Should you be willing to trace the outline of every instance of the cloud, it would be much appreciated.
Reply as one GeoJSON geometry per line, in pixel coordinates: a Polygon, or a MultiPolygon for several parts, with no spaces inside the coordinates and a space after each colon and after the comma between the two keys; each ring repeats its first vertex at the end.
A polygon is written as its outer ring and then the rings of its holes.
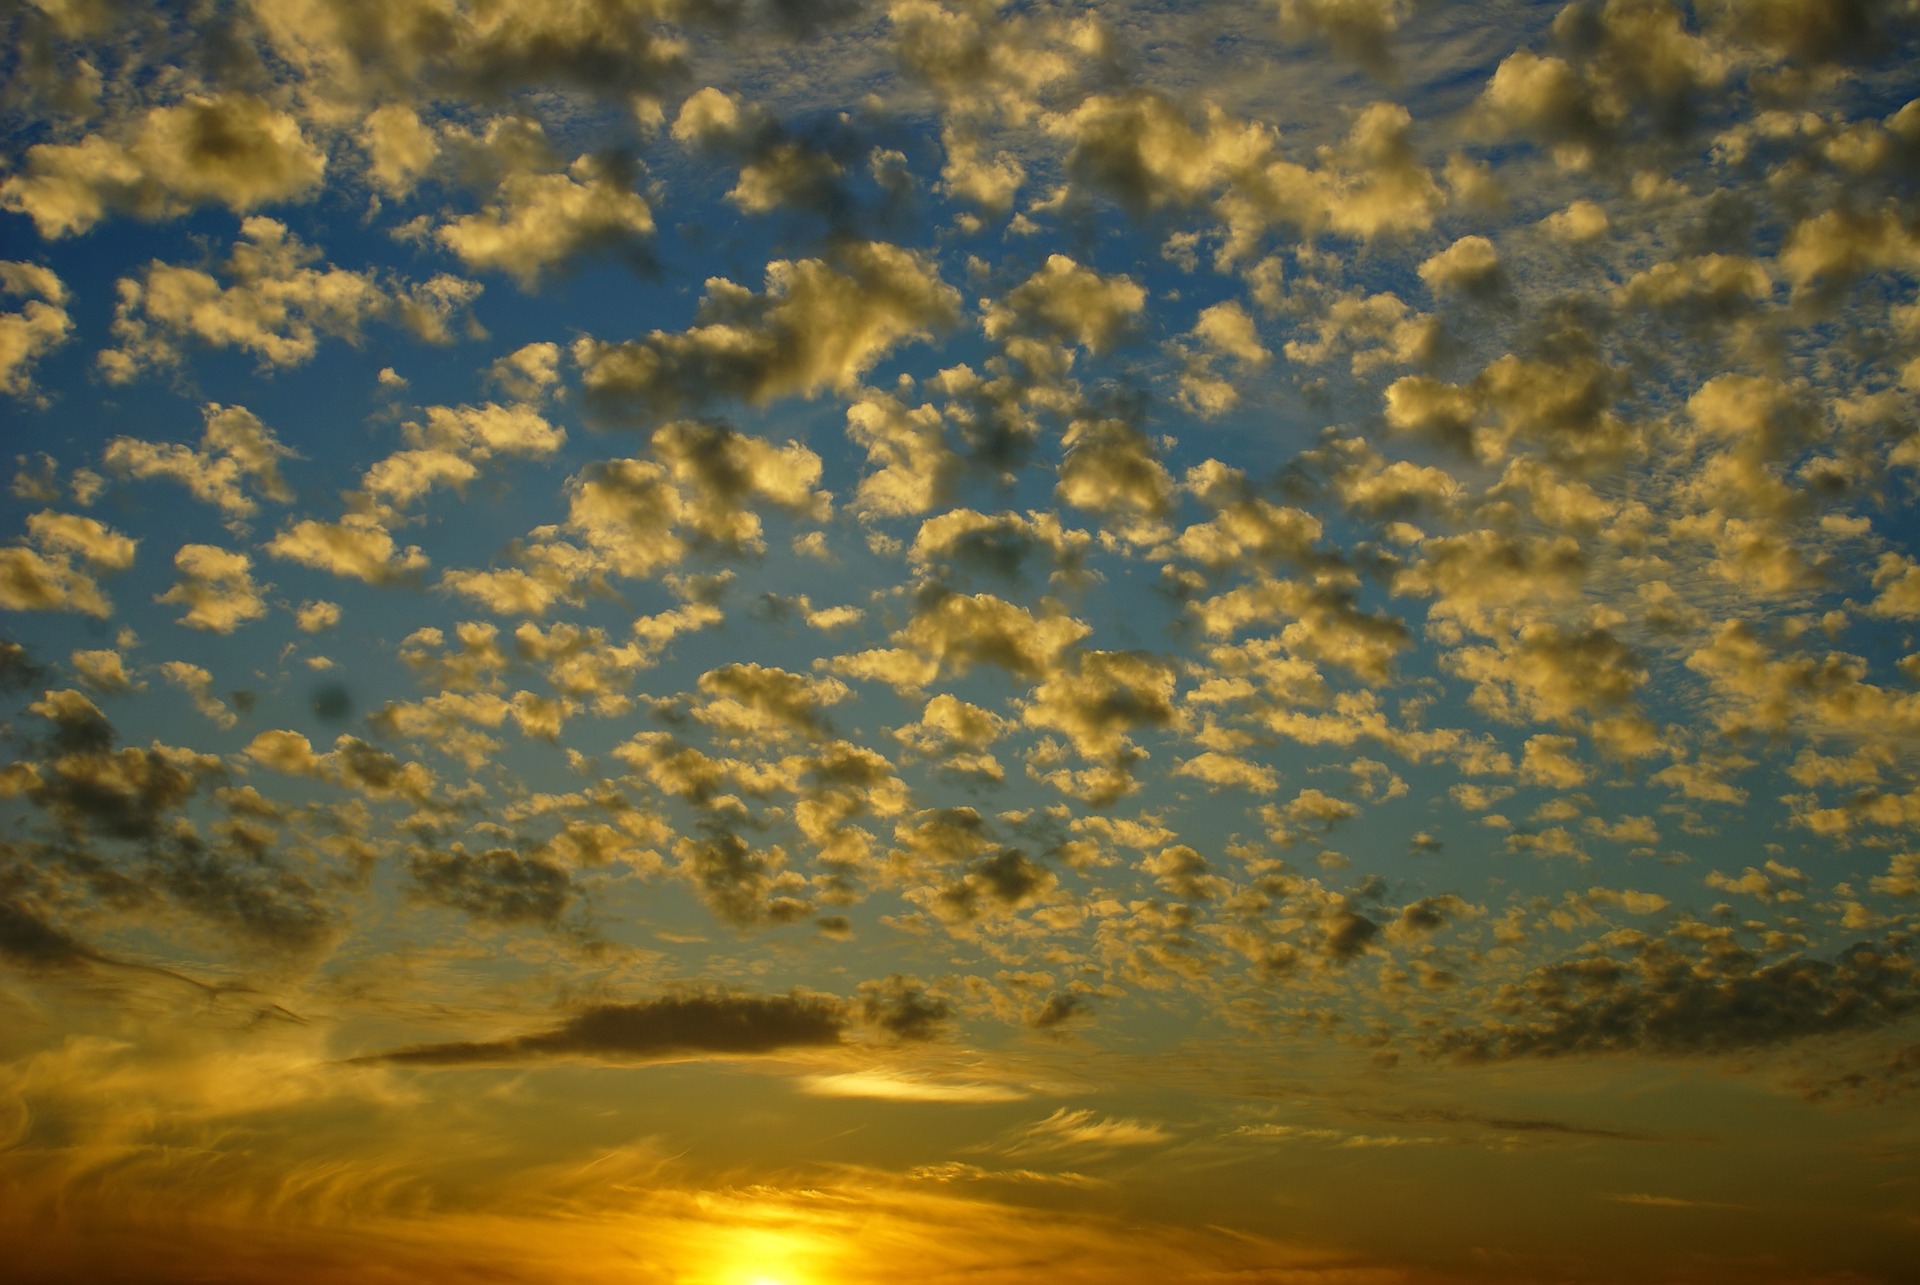
{"type": "Polygon", "coordinates": [[[1073,343],[1094,352],[1102,352],[1122,340],[1146,305],[1146,291],[1125,274],[1107,276],[1081,265],[1065,255],[1052,254],[1040,269],[1000,300],[985,303],[981,321],[987,337],[1001,340],[1020,335],[1073,343]]]}
{"type": "Polygon", "coordinates": [[[583,337],[571,349],[592,403],[609,413],[667,412],[725,397],[760,404],[779,397],[849,389],[864,372],[903,342],[955,324],[961,300],[930,260],[915,252],[877,241],[848,245],[832,259],[775,260],[766,267],[766,289],[758,294],[723,278],[711,278],[690,329],[678,332],[654,331],[646,339],[616,344],[583,337]]]}
{"type": "Polygon", "coordinates": [[[929,992],[918,978],[892,974],[887,978],[861,983],[861,1018],[893,1038],[905,1041],[925,1041],[940,1038],[955,1016],[955,1009],[949,1001],[929,992]]]}
{"type": "Polygon", "coordinates": [[[836,1046],[842,1042],[845,1020],[841,1002],[831,997],[795,992],[782,997],[726,994],[674,996],[632,1003],[606,1003],[589,1006],[547,1030],[498,1040],[414,1045],[353,1060],[401,1066],[446,1067],[544,1061],[652,1062],[703,1057],[747,1057],[772,1055],[786,1050],[836,1046]]]}
{"type": "Polygon", "coordinates": [[[246,554],[200,544],[186,544],[177,551],[173,562],[182,579],[166,592],[156,597],[157,602],[175,603],[188,608],[179,621],[184,625],[225,635],[266,614],[267,605],[251,575],[251,558],[246,554]]]}
{"type": "Polygon", "coordinates": [[[175,217],[200,204],[221,204],[238,213],[303,195],[319,184],[326,168],[325,155],[305,138],[296,119],[254,96],[230,93],[212,97],[198,95],[148,111],[122,140],[95,133],[78,144],[40,143],[27,150],[25,169],[0,183],[0,206],[30,216],[42,237],[58,238],[86,231],[113,210],[151,219],[175,217]]]}
{"type": "Polygon", "coordinates": [[[25,906],[10,900],[0,901],[0,956],[16,967],[30,972],[70,970],[99,961],[100,957],[90,948],[66,932],[48,922],[25,906]]]}
{"type": "Polygon", "coordinates": [[[1060,1108],[1051,1115],[1020,1130],[1002,1149],[1012,1154],[1081,1149],[1099,1151],[1161,1145],[1173,1140],[1173,1135],[1160,1123],[1129,1118],[1103,1117],[1090,1108],[1060,1108]]]}
{"type": "Polygon", "coordinates": [[[1278,0],[1279,15],[1284,28],[1304,35],[1325,37],[1339,53],[1377,72],[1388,72],[1394,67],[1390,41],[1412,9],[1412,0],[1278,0]]]}
{"type": "Polygon", "coordinates": [[[408,868],[413,884],[423,898],[462,911],[474,919],[504,925],[531,923],[552,926],[569,904],[574,894],[568,872],[548,862],[509,848],[494,848],[475,854],[456,842],[444,850],[419,848],[409,859],[408,868]]]}
{"type": "Polygon", "coordinates": [[[185,359],[188,342],[251,352],[265,369],[303,365],[317,354],[321,335],[359,344],[365,325],[376,320],[397,322],[420,338],[435,343],[451,342],[450,324],[480,293],[479,285],[443,273],[422,283],[382,282],[373,272],[315,265],[322,251],[305,243],[282,222],[259,215],[242,221],[241,237],[222,266],[231,284],[202,269],[151,261],[141,276],[120,279],[113,331],[119,346],[101,351],[97,363],[109,383],[129,383],[149,369],[175,367],[185,359]]]}
{"type": "Polygon", "coordinates": [[[471,271],[500,270],[512,275],[523,290],[533,290],[542,275],[584,253],[604,247],[635,247],[655,230],[650,207],[618,171],[582,155],[563,173],[513,173],[503,179],[493,200],[481,211],[452,219],[435,230],[433,239],[456,255],[471,271]]]}
{"type": "Polygon", "coordinates": [[[140,479],[165,478],[185,485],[197,500],[214,505],[230,518],[249,518],[259,511],[258,501],[247,492],[250,487],[266,498],[283,504],[295,498],[280,470],[280,462],[296,456],[254,414],[243,407],[208,403],[203,407],[204,431],[197,449],[177,443],[155,443],[122,436],[109,441],[102,458],[109,468],[140,479]]]}
{"type": "Polygon", "coordinates": [[[970,595],[935,590],[918,605],[910,621],[892,636],[905,646],[836,657],[832,668],[853,678],[878,678],[901,690],[917,690],[941,673],[965,674],[979,664],[992,664],[1022,678],[1038,679],[1053,671],[1063,653],[1092,629],[1048,603],[1040,616],[987,592],[970,595]]]}
{"type": "Polygon", "coordinates": [[[940,1103],[1003,1103],[1023,1100],[1030,1095],[1014,1086],[973,1081],[938,1080],[897,1072],[871,1070],[806,1076],[800,1082],[802,1091],[813,1096],[840,1098],[856,1098],[895,1102],[940,1103]]]}
{"type": "Polygon", "coordinates": [[[1920,1009],[1920,986],[1913,961],[1902,947],[1862,942],[1829,959],[1798,956],[1767,962],[1737,949],[1712,958],[1657,938],[1627,945],[1624,959],[1598,953],[1546,965],[1500,991],[1486,1025],[1437,1033],[1428,1043],[1434,1051],[1469,1061],[1633,1053],[1672,1057],[1725,1054],[1775,1046],[1815,1036],[1878,1029],[1920,1009]]]}
{"type": "Polygon", "coordinates": [[[1083,759],[1112,759],[1130,747],[1129,733],[1137,729],[1169,726],[1175,719],[1173,667],[1158,659],[1141,653],[1092,651],[1080,654],[1073,669],[1053,674],[1037,686],[1022,712],[1023,721],[1030,726],[1057,730],[1067,736],[1083,759]]]}
{"type": "Polygon", "coordinates": [[[336,524],[308,518],[295,521],[269,541],[266,548],[270,555],[346,578],[356,579],[372,584],[403,583],[428,565],[428,559],[415,545],[398,550],[390,532],[370,515],[349,514],[336,524]]]}
{"type": "Polygon", "coordinates": [[[88,571],[123,571],[133,565],[138,540],[123,535],[93,518],[44,509],[27,517],[29,545],[0,547],[0,607],[16,611],[76,611],[102,619],[112,614],[112,604],[88,571]],[[76,559],[86,565],[87,571],[75,565],[76,559]]]}
{"type": "Polygon", "coordinates": [[[72,319],[65,306],[68,300],[67,288],[53,272],[36,264],[16,261],[0,261],[0,293],[26,300],[18,312],[0,312],[0,393],[27,399],[35,394],[31,371],[42,356],[65,343],[72,329],[72,319]]]}
{"type": "Polygon", "coordinates": [[[822,712],[825,707],[845,701],[853,694],[844,684],[833,678],[814,678],[755,663],[738,663],[705,672],[698,681],[698,688],[706,699],[692,711],[695,718],[725,735],[751,742],[784,741],[796,735],[810,740],[823,738],[829,733],[822,712]]]}

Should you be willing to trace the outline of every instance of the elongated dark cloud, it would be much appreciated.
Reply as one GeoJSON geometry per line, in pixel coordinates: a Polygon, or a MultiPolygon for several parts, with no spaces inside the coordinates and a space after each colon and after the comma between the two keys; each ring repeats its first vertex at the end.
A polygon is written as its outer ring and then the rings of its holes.
{"type": "Polygon", "coordinates": [[[1643,1142],[1669,1141],[1660,1135],[1634,1130],[1600,1127],[1541,1117],[1511,1116],[1476,1112],[1459,1108],[1440,1107],[1434,1108],[1378,1109],[1350,1109],[1347,1113],[1361,1118],[1399,1124],[1436,1124],[1471,1126],[1498,1132],[1543,1135],[1600,1141],[1643,1142]]]}
{"type": "Polygon", "coordinates": [[[756,1056],[791,1048],[832,1046],[840,1042],[846,1019],[841,1001],[832,997],[796,993],[784,996],[744,996],[722,995],[669,997],[632,1004],[602,1004],[586,1008],[550,1030],[500,1040],[419,1045],[353,1059],[357,1062],[429,1066],[462,1066],[557,1060],[654,1061],[693,1055],[756,1056]]]}
{"type": "Polygon", "coordinates": [[[1703,959],[1654,941],[1628,962],[1597,955],[1564,961],[1535,970],[1523,983],[1503,988],[1494,1003],[1496,1019],[1485,1025],[1447,1032],[1432,1042],[1435,1050],[1469,1062],[1633,1052],[1669,1056],[1728,1053],[1779,1045],[1810,1037],[1876,1029],[1920,1010],[1920,973],[1905,947],[1859,943],[1830,961],[1803,957],[1762,964],[1737,950],[1720,959],[1703,959]]]}

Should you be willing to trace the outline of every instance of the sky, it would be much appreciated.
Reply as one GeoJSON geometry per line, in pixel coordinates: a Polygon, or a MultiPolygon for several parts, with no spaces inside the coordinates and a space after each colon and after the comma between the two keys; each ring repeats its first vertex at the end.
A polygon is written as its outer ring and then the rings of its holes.
{"type": "Polygon", "coordinates": [[[1913,0],[1221,0],[1205,4],[859,0],[11,0],[0,14],[0,1173],[0,1281],[355,1285],[950,1285],[1900,1282],[1920,1253],[1920,4],[1913,0]]]}

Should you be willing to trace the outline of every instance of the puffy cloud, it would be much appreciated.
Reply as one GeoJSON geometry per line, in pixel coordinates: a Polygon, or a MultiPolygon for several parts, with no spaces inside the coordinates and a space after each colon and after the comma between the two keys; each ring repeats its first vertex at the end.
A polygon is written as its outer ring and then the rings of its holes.
{"type": "Polygon", "coordinates": [[[944,419],[937,408],[925,404],[910,410],[897,399],[876,391],[851,404],[847,413],[847,437],[865,449],[873,470],[861,479],[853,501],[856,510],[882,518],[925,513],[948,499],[958,477],[960,458],[946,445],[944,419]]]}
{"type": "Polygon", "coordinates": [[[1144,857],[1140,864],[1168,894],[1190,901],[1210,901],[1225,895],[1230,886],[1213,871],[1213,866],[1195,849],[1185,844],[1176,844],[1144,857]]]}
{"type": "Polygon", "coordinates": [[[1542,734],[1530,737],[1526,742],[1524,756],[1519,770],[1521,782],[1559,789],[1572,789],[1586,783],[1591,777],[1590,769],[1571,756],[1577,747],[1577,741],[1571,737],[1542,734]]]}
{"type": "Polygon", "coordinates": [[[948,693],[940,693],[928,700],[919,719],[896,729],[894,735],[905,744],[929,756],[943,756],[944,765],[954,770],[975,773],[996,780],[1002,779],[1004,769],[987,749],[1013,726],[1012,721],[982,707],[960,699],[948,693]]]}
{"type": "Polygon", "coordinates": [[[1198,205],[1223,184],[1258,172],[1275,144],[1271,129],[1231,118],[1210,105],[1202,128],[1196,130],[1182,107],[1158,92],[1142,89],[1123,95],[1091,95],[1069,113],[1047,119],[1047,129],[1071,143],[1066,162],[1068,174],[1078,183],[1110,194],[1135,214],[1158,208],[1198,205]]]}
{"type": "Polygon", "coordinates": [[[542,341],[527,344],[496,360],[489,369],[489,379],[510,397],[524,402],[537,403],[550,394],[560,381],[559,368],[561,353],[558,344],[542,341]]]}
{"type": "Polygon", "coordinates": [[[1434,293],[1486,294],[1500,281],[1500,259],[1494,245],[1484,237],[1475,235],[1460,238],[1446,249],[1422,262],[1417,269],[1420,277],[1434,293]]]}
{"type": "Polygon", "coordinates": [[[383,284],[371,273],[330,266],[315,268],[322,252],[294,236],[282,222],[255,215],[241,222],[241,236],[223,266],[231,285],[201,269],[152,261],[140,278],[121,278],[113,332],[120,346],[101,351],[98,364],[110,383],[128,383],[147,368],[178,365],[189,341],[217,348],[235,348],[254,354],[265,367],[300,365],[315,356],[322,334],[358,344],[365,324],[377,320],[394,320],[430,342],[449,342],[449,320],[478,296],[480,286],[445,274],[417,284],[383,284]]]}
{"type": "Polygon", "coordinates": [[[843,683],[831,678],[814,678],[752,663],[738,663],[705,672],[697,683],[706,699],[692,711],[697,719],[724,734],[750,742],[780,741],[798,735],[807,739],[819,739],[827,734],[822,708],[847,700],[853,694],[843,683]]]}
{"type": "Polygon", "coordinates": [[[1774,294],[1773,278],[1762,261],[1739,255],[1711,254],[1656,264],[1628,279],[1615,293],[1616,300],[1630,309],[1650,309],[1676,321],[1701,339],[1716,340],[1741,337],[1734,325],[1758,313],[1774,294]]]}
{"type": "Polygon", "coordinates": [[[1566,58],[1520,50],[1504,58],[1473,107],[1482,124],[1495,135],[1526,137],[1549,148],[1559,165],[1581,170],[1616,161],[1628,140],[1645,134],[1676,136],[1694,125],[1708,97],[1720,89],[1736,61],[1720,43],[1692,32],[1681,12],[1662,0],[1609,0],[1604,4],[1570,5],[1556,17],[1552,32],[1566,58]]]}
{"type": "Polygon", "coordinates": [[[47,510],[30,515],[27,521],[30,545],[0,548],[0,607],[16,611],[71,610],[102,618],[111,614],[112,605],[90,574],[75,565],[75,558],[94,571],[120,571],[132,566],[137,541],[112,530],[93,518],[47,510]]]}
{"type": "Polygon", "coordinates": [[[150,843],[171,831],[175,814],[204,784],[225,774],[219,758],[155,741],[146,749],[127,745],[114,749],[115,731],[96,705],[76,691],[50,691],[27,708],[50,724],[55,758],[34,772],[25,795],[71,833],[150,843]]]}
{"type": "Polygon", "coordinates": [[[1070,424],[1062,439],[1067,452],[1060,465],[1055,495],[1062,503],[1103,514],[1116,521],[1121,536],[1139,543],[1155,542],[1167,534],[1159,520],[1170,510],[1175,489],[1173,480],[1159,459],[1150,438],[1134,426],[1121,419],[1079,419],[1070,424]]]}
{"type": "Polygon", "coordinates": [[[738,929],[799,921],[813,912],[813,906],[801,896],[807,889],[806,878],[787,868],[787,853],[779,844],[757,849],[732,830],[717,827],[704,834],[680,839],[673,848],[678,871],[718,920],[738,929]]]}
{"type": "Polygon", "coordinates": [[[1818,732],[1873,738],[1907,736],[1920,727],[1920,696],[1865,682],[1866,666],[1862,658],[1838,652],[1777,656],[1766,640],[1742,621],[1728,621],[1687,657],[1686,666],[1709,680],[1719,701],[1716,723],[1724,732],[1757,731],[1772,734],[1818,732]]]}
{"type": "Polygon", "coordinates": [[[1541,221],[1541,225],[1551,236],[1562,241],[1577,244],[1591,242],[1605,235],[1611,227],[1611,221],[1605,209],[1591,200],[1579,199],[1541,221]]]}
{"type": "Polygon", "coordinates": [[[1807,64],[1847,61],[1869,57],[1914,28],[1914,13],[1907,6],[1874,4],[1848,0],[1833,5],[1815,0],[1760,0],[1756,3],[1734,3],[1730,0],[1712,0],[1705,11],[1733,37],[1753,44],[1773,56],[1807,64]]]}
{"type": "Polygon", "coordinates": [[[728,549],[762,550],[760,518],[745,503],[755,498],[792,513],[822,520],[827,516],[829,496],[815,488],[823,470],[820,458],[805,446],[789,441],[783,448],[718,424],[683,422],[668,423],[652,435],[651,446],[680,492],[679,520],[699,538],[728,549]]]}
{"type": "Polygon", "coordinates": [[[1260,578],[1217,597],[1192,604],[1191,611],[1206,633],[1215,637],[1232,634],[1254,623],[1287,621],[1272,645],[1308,661],[1335,664],[1368,682],[1389,682],[1395,657],[1411,646],[1411,634],[1398,616],[1361,610],[1356,600],[1354,583],[1346,576],[1324,575],[1314,582],[1260,578]]]}
{"type": "Polygon", "coordinates": [[[167,661],[159,667],[166,680],[185,691],[193,702],[197,711],[222,728],[232,728],[237,722],[237,718],[226,704],[212,694],[213,675],[203,667],[180,661],[167,661]]]}
{"type": "Polygon", "coordinates": [[[1167,727],[1177,720],[1174,701],[1175,673],[1171,665],[1154,657],[1138,652],[1091,651],[1080,653],[1073,668],[1053,674],[1037,686],[1021,711],[1026,725],[1060,731],[1069,738],[1082,757],[1095,760],[1116,758],[1132,747],[1128,734],[1136,729],[1167,727]]]}
{"type": "Polygon", "coordinates": [[[271,555],[346,578],[358,579],[371,584],[403,583],[428,565],[428,558],[414,545],[399,551],[390,532],[375,518],[369,515],[349,514],[336,524],[313,519],[300,519],[275,536],[266,547],[271,555]]]}
{"type": "Polygon", "coordinates": [[[671,996],[631,1003],[605,1003],[588,1006],[547,1030],[501,1040],[415,1045],[359,1059],[396,1065],[450,1066],[556,1060],[624,1062],[766,1055],[789,1049],[838,1045],[847,1023],[843,1003],[832,997],[795,992],[784,997],[726,994],[671,996]]]}
{"type": "Polygon", "coordinates": [[[841,20],[852,6],[844,1],[803,6],[772,0],[732,3],[721,0],[645,0],[615,4],[522,0],[476,5],[447,5],[434,0],[406,0],[373,8],[348,0],[309,0],[299,4],[260,4],[255,11],[276,55],[304,72],[306,83],[322,96],[374,100],[422,91],[495,101],[538,90],[583,91],[616,99],[655,94],[685,77],[691,32],[734,34],[754,29],[796,37],[841,20]]]}
{"type": "Polygon", "coordinates": [[[1369,241],[1382,236],[1402,235],[1427,229],[1445,200],[1440,188],[1421,160],[1412,139],[1413,120],[1405,106],[1378,101],[1358,112],[1346,138],[1336,147],[1321,151],[1327,174],[1326,221],[1337,232],[1369,241]]]}
{"type": "Polygon", "coordinates": [[[500,405],[490,402],[480,406],[428,406],[425,411],[425,423],[409,422],[402,429],[409,447],[370,465],[362,481],[359,495],[380,516],[407,507],[440,485],[462,486],[479,475],[479,466],[497,456],[542,458],[553,455],[566,442],[566,431],[552,424],[532,406],[523,404],[500,405]]]}
{"type": "Polygon", "coordinates": [[[1283,346],[1290,361],[1314,364],[1326,362],[1342,351],[1351,351],[1350,370],[1357,378],[1390,364],[1428,365],[1438,354],[1443,336],[1439,320],[1431,315],[1414,312],[1398,296],[1388,291],[1367,295],[1358,291],[1310,297],[1307,321],[1316,332],[1312,339],[1293,338],[1283,346]]]}
{"type": "Polygon", "coordinates": [[[907,625],[892,636],[903,648],[860,653],[836,658],[832,666],[841,673],[860,678],[879,678],[903,690],[917,689],[941,673],[964,674],[980,663],[993,664],[1021,678],[1038,679],[1053,671],[1066,649],[1092,631],[1090,626],[1053,608],[1038,615],[994,595],[938,592],[919,605],[907,625]]]}
{"type": "Polygon", "coordinates": [[[1565,723],[1623,706],[1647,678],[1647,670],[1638,657],[1612,633],[1601,628],[1572,632],[1544,622],[1530,622],[1512,635],[1501,637],[1495,647],[1465,647],[1444,656],[1444,667],[1476,684],[1471,703],[1492,716],[1512,723],[1527,720],[1565,723]]]}
{"type": "Polygon", "coordinates": [[[822,136],[805,139],[792,137],[774,116],[754,106],[743,110],[739,98],[709,86],[686,99],[671,128],[674,139],[690,146],[732,154],[740,164],[739,179],[724,198],[744,213],[762,215],[782,208],[809,209],[831,217],[841,214],[848,198],[839,181],[846,168],[833,152],[844,149],[845,139],[822,136]]]}
{"type": "Polygon", "coordinates": [[[1073,343],[1097,353],[1108,349],[1126,335],[1146,305],[1146,291],[1125,274],[1104,275],[1060,254],[1051,254],[1043,266],[1000,300],[983,302],[982,325],[989,338],[1006,339],[1015,336],[1028,336],[1073,343]]]}
{"type": "Polygon", "coordinates": [[[571,348],[589,398],[609,410],[669,412],[684,405],[730,396],[758,404],[789,395],[811,396],[823,389],[850,389],[862,374],[901,343],[955,323],[961,299],[925,257],[885,242],[865,242],[846,246],[832,260],[776,260],[767,266],[765,291],[756,293],[723,278],[709,279],[692,328],[679,332],[654,331],[646,339],[617,344],[583,337],[571,348]]]}
{"type": "Polygon", "coordinates": [[[941,1038],[957,1013],[949,1001],[929,991],[919,978],[895,974],[886,978],[860,983],[860,1012],[863,1021],[898,1040],[925,1041],[941,1038]]]}
{"type": "Polygon", "coordinates": [[[1298,33],[1326,37],[1337,51],[1378,72],[1392,69],[1391,39],[1412,8],[1411,0],[1278,0],[1279,14],[1284,28],[1298,33]]]}
{"type": "Polygon", "coordinates": [[[251,575],[252,560],[247,554],[202,544],[186,544],[175,553],[174,564],[182,578],[171,588],[154,599],[158,602],[179,604],[187,609],[179,622],[190,627],[228,635],[240,626],[265,615],[268,607],[251,575]]]}
{"type": "Polygon", "coordinates": [[[1210,416],[1225,412],[1239,401],[1239,391],[1231,381],[1218,373],[1217,362],[1222,358],[1230,359],[1241,374],[1267,364],[1272,354],[1260,343],[1255,323],[1238,302],[1229,300],[1201,310],[1187,342],[1174,342],[1169,349],[1185,360],[1179,379],[1181,403],[1199,415],[1210,416]]]}
{"type": "Polygon", "coordinates": [[[1704,880],[1707,886],[1721,891],[1746,895],[1767,903],[1794,902],[1804,900],[1804,888],[1808,882],[1807,876],[1799,870],[1770,859],[1763,870],[1748,866],[1738,877],[1728,876],[1716,870],[1709,873],[1704,880]]]}
{"type": "Polygon", "coordinates": [[[962,871],[936,886],[922,886],[909,889],[906,897],[927,907],[952,927],[962,928],[982,919],[1005,918],[1048,897],[1057,888],[1057,876],[1016,849],[1002,847],[969,861],[962,871]]]}
{"type": "Polygon", "coordinates": [[[1273,768],[1224,751],[1207,750],[1191,758],[1183,761],[1174,768],[1173,775],[1201,781],[1211,788],[1239,787],[1261,794],[1270,794],[1279,788],[1279,775],[1273,768]]]}
{"type": "Polygon", "coordinates": [[[1243,474],[1212,459],[1187,470],[1185,486],[1216,512],[1207,523],[1188,526],[1170,546],[1155,552],[1155,556],[1179,556],[1213,568],[1241,565],[1251,568],[1272,569],[1279,561],[1304,562],[1323,533],[1320,521],[1305,509],[1275,504],[1255,494],[1243,474]]]}
{"type": "Polygon", "coordinates": [[[942,140],[946,160],[941,172],[942,186],[946,193],[969,203],[989,214],[1003,214],[1011,207],[1014,195],[1026,178],[1026,170],[1017,156],[1009,152],[985,153],[980,138],[948,121],[943,127],[942,140]]]}
{"type": "Polygon", "coordinates": [[[568,529],[576,531],[614,574],[641,579],[676,565],[686,554],[686,543],[675,531],[683,503],[665,468],[648,460],[626,459],[593,464],[569,481],[568,529]]]}
{"type": "Polygon", "coordinates": [[[426,802],[437,783],[432,772],[419,763],[405,761],[356,737],[343,734],[335,740],[335,748],[323,754],[316,753],[307,737],[291,730],[273,729],[258,733],[241,752],[244,759],[284,774],[325,781],[377,798],[396,798],[419,804],[426,802]]]}
{"type": "Polygon", "coordinates": [[[150,219],[173,217],[201,204],[221,204],[238,213],[302,195],[320,182],[326,165],[324,154],[305,138],[295,118],[250,95],[231,93],[215,97],[191,96],[181,103],[151,108],[123,141],[95,133],[76,144],[40,143],[28,150],[23,171],[0,183],[0,206],[30,216],[43,237],[58,238],[85,231],[114,210],[150,219]]]}
{"type": "Polygon", "coordinates": [[[107,466],[136,478],[165,478],[184,484],[195,498],[218,508],[230,518],[246,518],[258,513],[258,501],[246,492],[249,485],[261,495],[282,504],[292,501],[293,493],[280,472],[280,462],[294,455],[254,414],[243,407],[209,403],[202,408],[205,424],[199,447],[191,449],[180,443],[156,443],[128,437],[116,437],[108,444],[103,457],[107,466]]]}
{"type": "Polygon", "coordinates": [[[369,113],[362,122],[359,139],[369,155],[368,173],[377,187],[391,195],[403,198],[411,192],[419,178],[432,164],[440,149],[432,130],[425,125],[412,107],[404,103],[388,103],[369,113]]]}
{"type": "Polygon", "coordinates": [[[1497,636],[1496,621],[1506,618],[1516,607],[1573,600],[1585,576],[1589,564],[1577,541],[1568,536],[1514,537],[1487,528],[1462,535],[1434,537],[1421,543],[1419,559],[1394,576],[1395,592],[1431,594],[1437,599],[1429,611],[1430,619],[1458,623],[1476,632],[1497,636]]]}
{"type": "Polygon", "coordinates": [[[1070,572],[1081,562],[1093,540],[1087,532],[1063,528],[1056,514],[1046,512],[985,514],[966,508],[954,508],[924,522],[908,550],[908,562],[923,572],[936,566],[982,571],[1008,579],[1018,579],[1034,554],[1043,552],[1055,566],[1070,572]]]}
{"type": "Polygon", "coordinates": [[[470,271],[501,270],[514,277],[523,289],[532,290],[543,274],[579,255],[600,248],[632,245],[654,231],[650,207],[619,172],[583,155],[564,173],[513,173],[503,179],[491,203],[478,212],[454,219],[435,229],[434,240],[455,254],[470,271]]]}
{"type": "Polygon", "coordinates": [[[33,393],[32,368],[43,355],[64,343],[72,330],[72,320],[65,306],[68,298],[65,286],[53,272],[36,264],[16,261],[0,261],[0,293],[26,300],[18,312],[0,312],[0,393],[25,398],[33,393]]]}
{"type": "Polygon", "coordinates": [[[133,682],[125,667],[125,660],[119,651],[111,649],[86,649],[73,651],[68,659],[75,672],[87,685],[103,691],[126,691],[132,688],[133,682]]]}
{"type": "Polygon", "coordinates": [[[1033,111],[1032,95],[1069,74],[1079,57],[1075,46],[1087,28],[1048,18],[1008,11],[987,0],[890,0],[888,10],[901,62],[913,76],[932,87],[960,113],[977,115],[1000,110],[1020,120],[1033,111]]]}

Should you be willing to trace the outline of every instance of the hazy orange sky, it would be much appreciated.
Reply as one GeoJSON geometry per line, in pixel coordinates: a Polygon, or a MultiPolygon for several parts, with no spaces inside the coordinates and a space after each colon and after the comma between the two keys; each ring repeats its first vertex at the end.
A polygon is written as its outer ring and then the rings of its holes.
{"type": "Polygon", "coordinates": [[[1920,0],[1256,0],[1188,5],[899,0],[17,0],[0,7],[0,403],[12,480],[0,509],[0,1282],[709,1285],[1622,1282],[1862,1285],[1920,1281],[1920,520],[1920,0]]]}

